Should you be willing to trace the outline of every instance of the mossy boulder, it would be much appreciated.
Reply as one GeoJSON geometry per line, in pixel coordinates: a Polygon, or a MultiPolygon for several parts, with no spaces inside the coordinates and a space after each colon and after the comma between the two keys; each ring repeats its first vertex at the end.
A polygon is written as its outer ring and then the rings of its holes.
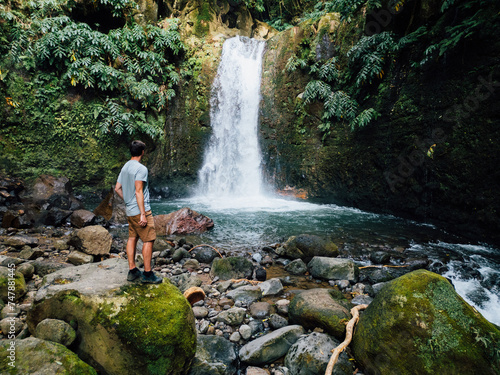
{"type": "Polygon", "coordinates": [[[233,279],[246,278],[250,278],[253,273],[253,265],[251,261],[243,257],[228,257],[226,258],[217,258],[213,260],[211,271],[211,276],[217,276],[221,279],[226,280],[233,279]]]}
{"type": "Polygon", "coordinates": [[[388,283],[377,295],[371,304],[361,316],[354,336],[353,347],[355,357],[366,373],[390,375],[421,374],[500,374],[500,364],[498,354],[498,348],[500,344],[500,330],[487,320],[456,293],[452,285],[444,277],[425,270],[418,270],[400,277],[388,283]]]}
{"type": "Polygon", "coordinates": [[[36,297],[36,301],[27,318],[28,327],[33,333],[38,323],[47,318],[63,320],[67,322],[73,321],[77,326],[77,340],[73,345],[78,355],[98,370],[108,374],[162,374],[177,375],[186,374],[196,353],[196,335],[194,315],[188,302],[178,289],[167,280],[158,285],[141,285],[125,281],[129,267],[124,259],[111,259],[100,263],[88,264],[58,271],[45,277],[43,284],[36,297]]]}
{"type": "Polygon", "coordinates": [[[33,374],[44,375],[63,374],[86,375],[97,375],[97,371],[84,362],[74,353],[61,344],[43,340],[32,337],[21,340],[4,340],[0,341],[0,374],[17,375],[33,374]],[[15,352],[15,356],[11,356],[10,351],[15,352]]]}
{"type": "Polygon", "coordinates": [[[343,339],[345,335],[345,324],[351,317],[349,310],[349,302],[344,298],[340,292],[333,289],[312,289],[301,292],[293,297],[289,306],[289,316],[292,321],[303,326],[305,328],[313,329],[318,327],[324,329],[326,332],[339,339],[343,339]]]}
{"type": "Polygon", "coordinates": [[[0,299],[5,302],[9,301],[13,302],[18,300],[26,294],[27,288],[26,284],[25,279],[22,273],[16,271],[12,268],[0,266],[0,299]],[[9,292],[14,293],[10,295],[9,292]],[[11,298],[15,299],[9,299],[9,295],[11,298]],[[8,288],[11,287],[11,290],[8,288]]]}
{"type": "Polygon", "coordinates": [[[295,259],[299,258],[309,262],[314,256],[332,257],[336,257],[339,255],[338,246],[330,240],[315,235],[304,234],[290,237],[283,246],[284,250],[284,256],[295,259]]]}

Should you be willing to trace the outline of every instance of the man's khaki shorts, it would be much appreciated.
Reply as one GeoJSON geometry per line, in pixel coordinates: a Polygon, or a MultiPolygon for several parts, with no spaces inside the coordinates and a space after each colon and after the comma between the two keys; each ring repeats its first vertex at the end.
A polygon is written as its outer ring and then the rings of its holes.
{"type": "Polygon", "coordinates": [[[147,226],[143,227],[139,224],[140,218],[140,214],[138,215],[127,217],[128,222],[129,226],[129,237],[138,237],[144,242],[148,242],[156,240],[156,234],[154,221],[153,216],[151,211],[146,211],[147,226]]]}

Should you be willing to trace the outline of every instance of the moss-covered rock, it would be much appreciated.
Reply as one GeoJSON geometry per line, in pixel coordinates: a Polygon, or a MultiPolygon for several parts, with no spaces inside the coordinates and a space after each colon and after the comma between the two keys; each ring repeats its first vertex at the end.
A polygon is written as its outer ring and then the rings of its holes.
{"type": "Polygon", "coordinates": [[[13,268],[0,266],[0,299],[5,302],[9,301],[12,302],[19,300],[20,298],[24,296],[27,290],[26,282],[22,273],[18,272],[13,268]]]}
{"type": "Polygon", "coordinates": [[[31,333],[40,321],[47,318],[59,319],[69,322],[74,321],[77,325],[77,353],[92,366],[109,374],[161,374],[178,375],[187,373],[196,351],[196,335],[193,312],[188,302],[178,289],[167,280],[157,285],[140,285],[126,282],[128,267],[125,260],[111,259],[98,264],[85,265],[57,272],[46,277],[33,309],[29,312],[27,320],[31,333]]]}
{"type": "Polygon", "coordinates": [[[454,290],[452,285],[443,277],[425,270],[417,270],[391,281],[382,289],[361,317],[354,336],[353,347],[356,360],[362,365],[367,373],[388,375],[393,374],[500,374],[500,361],[498,350],[500,343],[500,331],[460,297],[454,290]]]}
{"type": "Polygon", "coordinates": [[[342,295],[341,293],[335,290],[321,289],[311,289],[300,293],[294,296],[291,301],[289,307],[289,315],[290,319],[306,328],[313,329],[317,327],[324,329],[326,332],[339,339],[343,339],[345,332],[345,323],[349,320],[351,316],[348,309],[349,303],[342,295]]]}
{"type": "Polygon", "coordinates": [[[309,262],[314,256],[332,257],[336,257],[339,255],[338,246],[330,240],[313,235],[303,234],[298,236],[293,236],[288,239],[284,245],[284,255],[294,259],[299,258],[309,262]]]}
{"type": "Polygon", "coordinates": [[[43,340],[32,337],[21,340],[0,340],[0,373],[7,375],[24,375],[29,374],[50,375],[56,374],[79,375],[97,375],[97,371],[84,362],[74,353],[61,344],[43,340]],[[11,352],[16,354],[11,356],[11,352]]]}
{"type": "Polygon", "coordinates": [[[224,280],[244,278],[251,278],[253,271],[253,266],[252,262],[247,259],[243,257],[228,257],[226,258],[217,258],[213,260],[211,271],[211,276],[218,276],[219,278],[224,280]]]}

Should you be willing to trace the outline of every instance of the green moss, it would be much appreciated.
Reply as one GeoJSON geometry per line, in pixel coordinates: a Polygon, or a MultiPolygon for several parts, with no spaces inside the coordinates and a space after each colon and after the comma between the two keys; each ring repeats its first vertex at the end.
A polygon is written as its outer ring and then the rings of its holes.
{"type": "Polygon", "coordinates": [[[451,284],[443,277],[424,270],[418,270],[410,273],[392,281],[380,292],[361,318],[357,328],[353,346],[357,360],[363,363],[367,371],[373,371],[385,374],[460,374],[471,373],[494,374],[500,373],[492,364],[499,360],[477,343],[477,337],[493,337],[492,344],[500,342],[500,331],[464,301],[454,290],[451,284]]]}
{"type": "Polygon", "coordinates": [[[218,276],[222,279],[226,280],[234,278],[247,278],[251,277],[253,270],[253,266],[252,262],[245,258],[241,257],[229,257],[225,258],[216,258],[213,262],[211,271],[212,275],[218,276]]]}
{"type": "Polygon", "coordinates": [[[108,328],[112,327],[125,343],[134,351],[146,359],[147,367],[150,374],[181,374],[188,367],[196,352],[196,333],[194,327],[194,318],[190,305],[178,289],[169,282],[164,282],[163,284],[146,287],[134,285],[126,288],[122,291],[123,295],[131,296],[125,307],[117,310],[113,304],[102,304],[92,324],[100,324],[108,328]],[[159,315],[163,319],[158,319],[159,315]]]}

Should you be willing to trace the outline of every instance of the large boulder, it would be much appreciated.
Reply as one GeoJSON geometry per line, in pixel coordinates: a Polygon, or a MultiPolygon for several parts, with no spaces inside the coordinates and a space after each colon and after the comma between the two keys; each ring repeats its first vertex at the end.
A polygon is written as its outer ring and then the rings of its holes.
{"type": "Polygon", "coordinates": [[[58,343],[63,345],[67,347],[72,344],[76,337],[76,333],[72,326],[64,321],[56,319],[44,319],[37,325],[35,331],[35,335],[37,338],[58,343]]]}
{"type": "Polygon", "coordinates": [[[29,329],[33,333],[37,324],[47,318],[76,323],[78,340],[73,345],[77,354],[98,370],[111,375],[118,374],[164,374],[175,375],[186,374],[196,352],[196,340],[195,319],[190,305],[178,289],[165,279],[162,284],[152,285],[140,285],[126,281],[128,269],[128,264],[126,260],[116,258],[97,263],[89,264],[60,270],[45,277],[43,283],[36,296],[34,305],[28,314],[27,321],[29,329]]]}
{"type": "Polygon", "coordinates": [[[500,346],[500,330],[464,301],[455,291],[452,285],[443,276],[424,270],[417,270],[400,277],[386,284],[361,316],[354,336],[353,347],[355,357],[366,373],[390,375],[419,374],[500,374],[500,363],[497,350],[500,346]]]}
{"type": "Polygon", "coordinates": [[[237,351],[235,345],[223,337],[214,335],[199,335],[197,341],[197,350],[194,362],[189,372],[189,375],[234,375],[237,371],[237,351]]]}
{"type": "Polygon", "coordinates": [[[92,225],[95,219],[96,215],[92,212],[87,210],[81,209],[80,209],[73,212],[70,217],[70,221],[71,225],[77,228],[82,228],[86,226],[92,225]]]}
{"type": "Polygon", "coordinates": [[[359,268],[353,261],[349,259],[335,258],[315,256],[308,264],[309,271],[313,277],[329,280],[342,280],[357,281],[359,273],[359,268]]]}
{"type": "Polygon", "coordinates": [[[289,349],[299,338],[304,333],[304,329],[298,325],[292,325],[277,330],[260,337],[248,343],[241,348],[239,354],[240,360],[251,365],[261,365],[271,363],[283,356],[287,353],[289,349]]]}
{"type": "Polygon", "coordinates": [[[289,315],[290,319],[298,324],[311,329],[318,327],[323,329],[328,333],[339,339],[343,339],[345,332],[345,324],[351,317],[348,307],[348,302],[338,291],[331,289],[319,289],[312,289],[301,292],[295,295],[292,299],[289,306],[289,315]]]}
{"type": "Polygon", "coordinates": [[[156,231],[158,235],[171,235],[175,234],[179,235],[194,234],[199,234],[213,228],[214,224],[213,220],[189,208],[185,207],[177,211],[164,215],[160,215],[154,216],[156,231]]]}
{"type": "MultiPolygon", "coordinates": [[[[289,369],[291,374],[296,375],[309,375],[324,374],[330,358],[332,350],[338,346],[340,342],[323,333],[314,332],[300,337],[290,348],[285,358],[285,366],[289,369]]],[[[353,375],[354,367],[350,362],[347,354],[344,350],[341,354],[338,361],[335,365],[333,375],[353,375]]]]}
{"type": "Polygon", "coordinates": [[[299,258],[307,262],[311,260],[311,258],[315,256],[336,257],[339,255],[338,246],[330,240],[315,235],[304,234],[290,237],[283,246],[279,250],[280,255],[295,259],[299,258]]]}
{"type": "Polygon", "coordinates": [[[75,231],[70,239],[69,244],[81,251],[87,254],[94,255],[104,255],[109,253],[111,249],[112,236],[104,227],[97,225],[82,228],[75,231]]]}
{"type": "Polygon", "coordinates": [[[97,375],[97,371],[84,362],[74,353],[62,345],[57,343],[43,340],[34,337],[30,337],[22,340],[0,340],[0,373],[4,374],[21,375],[30,374],[45,375],[62,374],[97,375]]]}
{"type": "Polygon", "coordinates": [[[216,276],[223,280],[246,278],[251,278],[253,271],[254,267],[251,261],[243,257],[229,257],[225,258],[217,258],[213,260],[211,271],[211,276],[214,277],[216,276]]]}

